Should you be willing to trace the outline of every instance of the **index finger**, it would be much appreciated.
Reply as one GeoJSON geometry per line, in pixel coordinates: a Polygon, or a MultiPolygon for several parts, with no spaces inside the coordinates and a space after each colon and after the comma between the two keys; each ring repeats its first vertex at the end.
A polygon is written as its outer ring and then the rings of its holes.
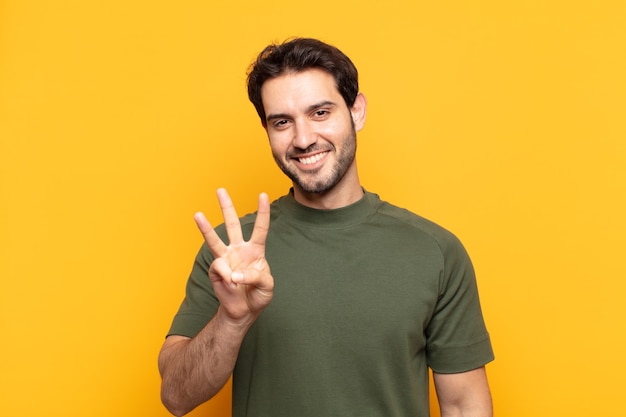
{"type": "Polygon", "coordinates": [[[270,209],[269,198],[266,193],[261,193],[259,196],[258,208],[253,230],[249,242],[254,244],[265,245],[266,239],[269,231],[270,221],[270,209]]]}

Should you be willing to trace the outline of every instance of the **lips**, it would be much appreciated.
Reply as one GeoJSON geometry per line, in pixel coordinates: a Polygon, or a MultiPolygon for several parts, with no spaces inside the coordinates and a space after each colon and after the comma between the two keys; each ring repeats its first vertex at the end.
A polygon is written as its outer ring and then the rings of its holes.
{"type": "Polygon", "coordinates": [[[301,164],[306,165],[310,165],[314,164],[318,162],[326,156],[326,155],[330,152],[326,151],[311,156],[305,157],[300,157],[296,158],[301,164]]]}

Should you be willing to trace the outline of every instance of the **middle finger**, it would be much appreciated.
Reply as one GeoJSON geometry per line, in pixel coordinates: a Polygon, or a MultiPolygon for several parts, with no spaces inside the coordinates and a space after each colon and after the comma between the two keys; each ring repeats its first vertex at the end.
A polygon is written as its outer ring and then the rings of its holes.
{"type": "Polygon", "coordinates": [[[217,190],[217,194],[224,218],[224,222],[230,244],[235,244],[235,245],[243,243],[243,236],[240,221],[233,204],[232,201],[224,187],[217,190]]]}

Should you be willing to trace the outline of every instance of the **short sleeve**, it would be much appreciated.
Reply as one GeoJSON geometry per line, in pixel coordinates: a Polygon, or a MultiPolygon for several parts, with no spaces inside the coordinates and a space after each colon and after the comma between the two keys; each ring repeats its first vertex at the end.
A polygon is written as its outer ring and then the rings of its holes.
{"type": "Polygon", "coordinates": [[[478,368],[493,360],[494,356],[489,336],[483,318],[476,281],[474,269],[467,253],[459,240],[452,236],[450,238],[440,242],[444,263],[439,282],[439,293],[435,310],[426,330],[427,343],[426,348],[427,361],[432,370],[439,373],[454,373],[463,372],[478,368]]]}
{"type": "Polygon", "coordinates": [[[211,319],[215,314],[219,306],[219,302],[213,290],[212,284],[208,276],[209,267],[213,259],[212,255],[205,244],[203,244],[197,255],[186,286],[186,292],[185,297],[177,313],[174,318],[170,329],[167,335],[180,335],[190,337],[194,337],[211,319]]]}

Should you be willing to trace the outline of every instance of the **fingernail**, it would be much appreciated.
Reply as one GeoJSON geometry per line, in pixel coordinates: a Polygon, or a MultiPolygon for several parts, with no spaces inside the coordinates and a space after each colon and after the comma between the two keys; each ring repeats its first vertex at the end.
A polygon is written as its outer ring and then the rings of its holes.
{"type": "Polygon", "coordinates": [[[232,280],[236,282],[240,282],[244,280],[243,279],[244,277],[242,272],[233,272],[231,278],[232,280]]]}

